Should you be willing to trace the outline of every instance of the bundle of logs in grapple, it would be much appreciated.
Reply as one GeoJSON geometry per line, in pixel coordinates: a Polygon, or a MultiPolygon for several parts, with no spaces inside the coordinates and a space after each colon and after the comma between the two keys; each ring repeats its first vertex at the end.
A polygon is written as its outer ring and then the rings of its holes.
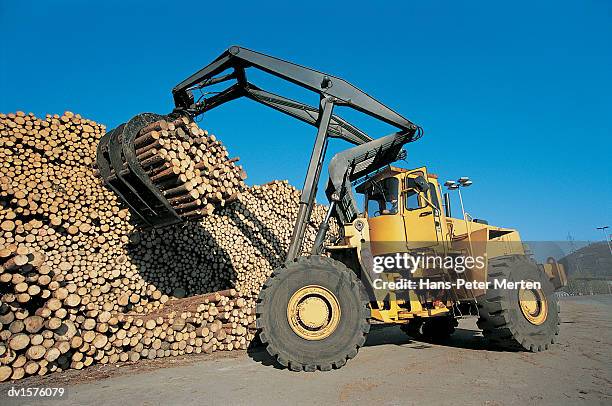
{"type": "Polygon", "coordinates": [[[236,164],[239,158],[228,158],[228,151],[214,135],[210,135],[186,117],[182,116],[173,120],[161,120],[145,126],[134,139],[134,146],[137,159],[152,181],[168,200],[180,216],[186,219],[197,219],[212,213],[216,206],[222,206],[236,199],[245,187],[246,172],[236,164]]]}
{"type": "MultiPolygon", "coordinates": [[[[204,196],[216,209],[199,220],[158,230],[138,230],[131,221],[128,209],[121,206],[114,194],[103,186],[94,167],[97,144],[105,129],[102,125],[69,112],[42,118],[20,112],[0,116],[0,381],[73,368],[147,358],[245,348],[254,336],[254,303],[260,288],[274,268],[283,263],[298,210],[299,192],[284,180],[243,188],[243,170],[227,159],[227,153],[218,141],[190,123],[156,130],[156,155],[178,156],[158,161],[169,169],[189,155],[192,163],[175,173],[177,180],[189,171],[205,180],[204,196]],[[167,148],[165,143],[182,138],[182,131],[207,141],[193,151],[182,144],[167,148]],[[211,168],[197,172],[195,166],[207,160],[211,168]],[[241,188],[233,203],[224,204],[241,188]]],[[[315,205],[306,233],[304,251],[310,251],[318,226],[325,215],[325,206],[315,205]]]]}

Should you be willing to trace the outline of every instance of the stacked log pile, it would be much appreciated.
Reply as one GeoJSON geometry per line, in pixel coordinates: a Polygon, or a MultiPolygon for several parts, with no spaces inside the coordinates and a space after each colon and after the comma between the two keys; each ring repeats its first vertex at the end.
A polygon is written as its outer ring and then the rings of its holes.
{"type": "Polygon", "coordinates": [[[96,363],[103,364],[197,353],[211,353],[217,350],[246,349],[255,332],[255,318],[252,306],[233,289],[171,301],[161,310],[147,314],[112,312],[110,304],[106,310],[98,310],[90,303],[83,305],[88,293],[79,294],[76,284],[64,284],[63,275],[54,273],[44,262],[44,255],[24,248],[11,246],[0,250],[0,281],[4,293],[0,310],[0,321],[3,327],[0,331],[0,382],[9,379],[17,380],[29,375],[46,373],[70,368],[81,369],[96,363]]]}
{"type": "MultiPolygon", "coordinates": [[[[40,119],[31,114],[18,113],[0,116],[0,381],[73,368],[80,369],[91,365],[186,354],[245,348],[254,337],[254,299],[271,270],[283,262],[297,214],[299,192],[284,181],[245,188],[243,169],[228,159],[227,151],[218,141],[190,123],[166,123],[168,134],[159,134],[166,152],[156,151],[165,165],[172,160],[170,152],[179,151],[178,144],[169,144],[184,136],[177,128],[193,137],[206,139],[190,157],[192,163],[182,168],[174,180],[179,181],[192,167],[194,176],[207,179],[203,197],[198,220],[160,230],[139,231],[130,221],[130,212],[121,206],[112,192],[103,187],[94,167],[97,142],[105,130],[103,126],[69,112],[40,119]],[[208,167],[202,170],[194,167],[204,162],[201,154],[207,157],[208,167]],[[216,207],[210,214],[207,206],[210,202],[216,207]],[[226,168],[215,174],[219,163],[226,168]],[[208,157],[207,151],[220,161],[208,157]]],[[[324,217],[325,207],[316,206],[307,232],[305,250],[310,250],[317,226],[324,217]]]]}

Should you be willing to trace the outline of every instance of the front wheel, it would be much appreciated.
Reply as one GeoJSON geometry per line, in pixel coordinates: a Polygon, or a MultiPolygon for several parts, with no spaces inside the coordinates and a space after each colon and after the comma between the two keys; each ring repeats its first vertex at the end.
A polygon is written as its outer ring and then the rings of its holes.
{"type": "Polygon", "coordinates": [[[360,282],[352,271],[343,264],[330,258],[321,256],[300,257],[296,261],[274,271],[261,290],[257,305],[257,324],[260,339],[269,353],[282,365],[296,371],[330,370],[344,366],[348,359],[355,357],[360,347],[364,344],[370,326],[368,320],[370,314],[367,297],[360,282]]]}

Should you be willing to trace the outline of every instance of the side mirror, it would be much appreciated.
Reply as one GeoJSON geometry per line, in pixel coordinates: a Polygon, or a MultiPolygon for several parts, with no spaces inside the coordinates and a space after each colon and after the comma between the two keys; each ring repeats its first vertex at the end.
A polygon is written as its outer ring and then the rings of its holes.
{"type": "Polygon", "coordinates": [[[420,175],[415,178],[414,179],[414,185],[415,187],[419,192],[424,193],[428,191],[429,189],[429,185],[425,178],[420,175]]]}

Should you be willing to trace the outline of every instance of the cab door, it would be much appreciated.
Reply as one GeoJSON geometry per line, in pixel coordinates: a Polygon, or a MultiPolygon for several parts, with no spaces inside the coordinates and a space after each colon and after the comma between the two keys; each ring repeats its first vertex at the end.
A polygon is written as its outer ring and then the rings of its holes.
{"type": "Polygon", "coordinates": [[[401,211],[401,205],[400,192],[401,188],[400,179],[394,177],[390,177],[376,182],[371,186],[367,192],[366,199],[366,210],[368,221],[371,251],[374,256],[396,253],[406,251],[404,223],[401,211]]]}
{"type": "Polygon", "coordinates": [[[415,186],[414,179],[421,175],[427,181],[427,175],[426,168],[422,167],[414,170],[407,174],[403,181],[402,200],[402,204],[404,227],[406,235],[406,243],[409,250],[439,246],[440,240],[440,210],[435,205],[437,194],[434,201],[431,197],[435,190],[430,190],[426,192],[420,192],[415,186]]]}

